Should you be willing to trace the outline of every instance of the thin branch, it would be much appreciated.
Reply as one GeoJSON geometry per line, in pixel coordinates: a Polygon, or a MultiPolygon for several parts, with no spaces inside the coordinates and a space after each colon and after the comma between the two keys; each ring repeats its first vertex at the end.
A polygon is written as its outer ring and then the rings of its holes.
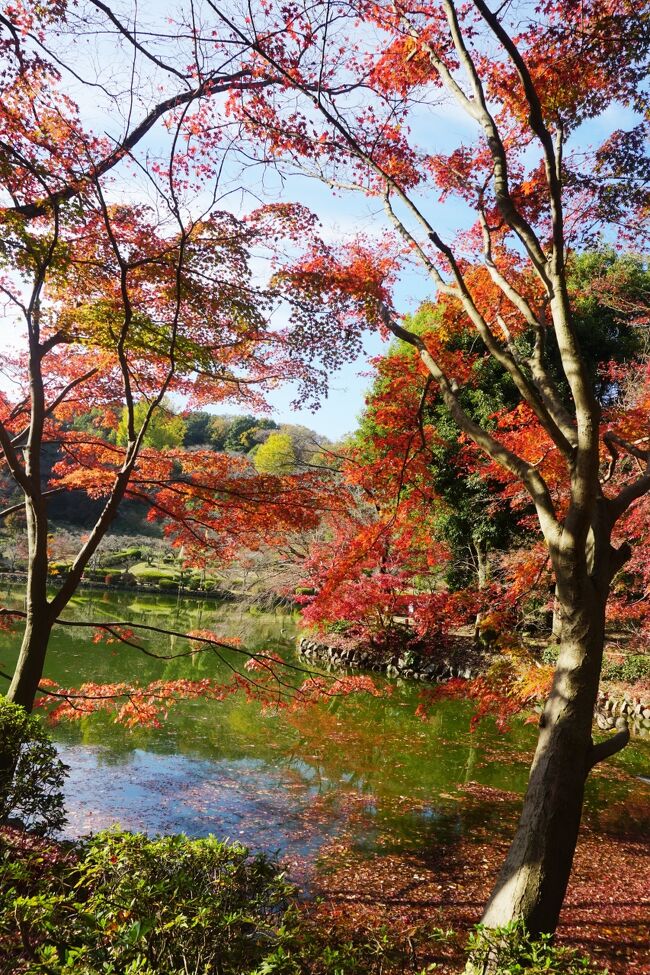
{"type": "Polygon", "coordinates": [[[535,504],[543,533],[550,547],[558,544],[561,533],[548,487],[543,477],[534,466],[529,464],[479,426],[464,410],[454,387],[442,369],[433,357],[420,337],[397,323],[383,303],[379,310],[385,325],[391,332],[417,349],[422,361],[439,386],[444,402],[459,427],[493,460],[523,482],[535,504]]]}

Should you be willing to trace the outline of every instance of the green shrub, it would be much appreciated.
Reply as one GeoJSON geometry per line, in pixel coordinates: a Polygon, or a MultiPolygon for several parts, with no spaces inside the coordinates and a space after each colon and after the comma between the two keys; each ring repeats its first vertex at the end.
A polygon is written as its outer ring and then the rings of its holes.
{"type": "Polygon", "coordinates": [[[544,935],[532,939],[521,922],[514,922],[505,927],[492,929],[479,926],[470,937],[468,944],[469,961],[477,972],[498,971],[499,975],[607,975],[604,971],[575,950],[554,945],[551,935],[544,935]]]}
{"type": "Polygon", "coordinates": [[[42,834],[61,829],[66,820],[63,801],[63,786],[67,767],[61,762],[53,745],[39,718],[28,714],[23,708],[0,697],[0,825],[13,820],[19,820],[26,828],[42,834]]]}
{"type": "Polygon", "coordinates": [[[343,634],[347,633],[353,626],[352,621],[342,620],[337,620],[328,624],[326,628],[327,632],[343,634]]]}
{"type": "Polygon", "coordinates": [[[121,552],[102,554],[101,559],[101,563],[105,568],[120,566],[124,561],[124,555],[121,552]]]}
{"type": "Polygon", "coordinates": [[[49,973],[129,973],[133,975],[178,975],[189,972],[237,975],[257,967],[287,936],[282,920],[292,891],[275,863],[261,855],[251,857],[243,846],[225,844],[211,837],[194,841],[179,835],[150,839],[145,836],[111,830],[76,845],[76,861],[59,866],[53,881],[44,886],[38,877],[25,897],[25,886],[19,879],[26,874],[13,871],[13,887],[1,895],[0,933],[22,943],[25,953],[32,955],[27,971],[49,973]]]}
{"type": "Polygon", "coordinates": [[[118,554],[120,554],[123,559],[134,560],[140,560],[142,557],[142,549],[138,547],[131,547],[118,554]]]}
{"type": "Polygon", "coordinates": [[[157,584],[161,590],[170,590],[177,591],[179,587],[179,582],[175,579],[167,577],[161,577],[157,584]]]}
{"type": "MultiPolygon", "coordinates": [[[[426,922],[407,929],[373,923],[324,922],[316,904],[305,912],[277,864],[263,856],[252,856],[239,844],[222,843],[213,838],[194,840],[181,836],[154,838],[111,830],[75,844],[49,844],[39,840],[27,845],[21,837],[0,848],[0,970],[28,975],[184,975],[188,972],[219,975],[394,975],[423,970],[419,959],[440,948],[458,955],[460,936],[426,922]]],[[[496,931],[479,928],[470,941],[471,961],[479,972],[490,954],[496,955],[498,975],[598,975],[599,970],[574,950],[553,946],[550,936],[532,940],[519,923],[496,931]]]]}
{"type": "Polygon", "coordinates": [[[556,665],[559,654],[559,647],[555,644],[549,644],[541,651],[541,659],[544,664],[549,664],[556,665]]]}
{"type": "Polygon", "coordinates": [[[70,571],[71,566],[71,562],[61,561],[51,561],[48,567],[48,571],[50,575],[61,575],[65,574],[70,571]]]}
{"type": "Polygon", "coordinates": [[[367,924],[323,923],[317,911],[313,916],[294,907],[285,914],[286,939],[264,961],[261,966],[245,975],[399,975],[417,971],[421,975],[438,969],[434,966],[424,969],[416,962],[421,951],[429,951],[432,945],[449,945],[457,939],[454,931],[425,922],[405,930],[398,925],[379,924],[370,920],[367,924]]]}
{"type": "Polygon", "coordinates": [[[84,578],[96,581],[103,581],[106,574],[106,570],[102,568],[86,568],[83,573],[84,578]]]}
{"type": "Polygon", "coordinates": [[[142,557],[142,552],[140,548],[129,548],[124,550],[103,554],[102,559],[103,565],[108,567],[113,566],[120,566],[129,561],[139,561],[142,557]]]}
{"type": "Polygon", "coordinates": [[[109,585],[122,581],[123,577],[123,572],[109,572],[104,574],[103,579],[104,582],[109,585]]]}
{"type": "Polygon", "coordinates": [[[139,568],[137,572],[137,578],[146,581],[152,581],[156,582],[163,578],[168,578],[169,574],[168,570],[161,570],[155,567],[146,567],[144,568],[139,568]]]}
{"type": "Polygon", "coordinates": [[[608,660],[603,664],[602,675],[603,679],[622,681],[629,683],[633,683],[650,677],[650,655],[646,654],[639,655],[629,655],[622,662],[618,663],[608,660]]]}
{"type": "Polygon", "coordinates": [[[313,914],[298,905],[295,888],[289,885],[277,864],[263,856],[252,856],[239,844],[222,843],[213,838],[191,840],[182,835],[157,838],[111,830],[75,844],[55,844],[9,836],[0,848],[0,970],[28,975],[182,975],[345,975],[391,975],[411,971],[417,949],[450,942],[456,935],[428,924],[404,932],[382,925],[323,924],[317,909],[313,914]]]}

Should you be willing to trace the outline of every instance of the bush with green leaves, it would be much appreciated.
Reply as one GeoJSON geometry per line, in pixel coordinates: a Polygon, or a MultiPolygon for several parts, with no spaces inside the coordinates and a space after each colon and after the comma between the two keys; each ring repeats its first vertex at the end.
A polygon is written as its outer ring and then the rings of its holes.
{"type": "Polygon", "coordinates": [[[29,714],[21,707],[0,696],[0,825],[16,820],[28,829],[43,834],[61,829],[66,821],[63,796],[63,787],[67,768],[59,758],[56,750],[40,718],[29,714]]]}
{"type": "Polygon", "coordinates": [[[177,592],[180,584],[178,579],[165,578],[161,578],[157,584],[160,589],[164,591],[170,591],[177,592]]]}
{"type": "Polygon", "coordinates": [[[530,935],[522,922],[516,921],[502,928],[486,928],[479,925],[469,939],[468,950],[471,969],[477,973],[496,972],[500,975],[608,975],[605,971],[573,949],[555,945],[552,936],[543,934],[535,939],[530,935]]]}
{"type": "Polygon", "coordinates": [[[212,837],[192,841],[181,834],[152,839],[143,835],[110,830],[75,844],[68,860],[54,849],[37,848],[31,858],[8,857],[0,866],[4,875],[0,890],[0,942],[12,946],[13,972],[89,975],[101,972],[135,975],[180,975],[188,972],[236,975],[257,969],[268,955],[272,955],[288,935],[283,919],[292,890],[278,866],[263,855],[252,856],[240,845],[220,842],[212,837]],[[50,877],[42,864],[54,864],[50,877]]]}
{"type": "Polygon", "coordinates": [[[346,634],[354,625],[351,621],[345,620],[337,620],[327,624],[327,632],[342,634],[346,634]]]}
{"type": "MultiPolygon", "coordinates": [[[[318,912],[305,911],[278,865],[264,856],[252,856],[239,844],[222,843],[213,838],[192,840],[180,835],[156,838],[110,830],[76,843],[53,843],[13,834],[0,839],[0,971],[21,975],[186,975],[187,971],[201,975],[396,975],[415,970],[414,932],[401,933],[384,925],[342,926],[323,924],[318,912]]],[[[426,924],[419,937],[420,946],[448,942],[455,934],[426,924]]]]}
{"type": "Polygon", "coordinates": [[[603,679],[627,682],[632,684],[645,679],[650,678],[650,654],[630,654],[621,662],[606,661],[603,667],[602,675],[603,679]]]}
{"type": "Polygon", "coordinates": [[[557,644],[550,644],[543,648],[541,655],[541,661],[545,664],[555,665],[557,662],[559,654],[559,648],[557,644]]]}

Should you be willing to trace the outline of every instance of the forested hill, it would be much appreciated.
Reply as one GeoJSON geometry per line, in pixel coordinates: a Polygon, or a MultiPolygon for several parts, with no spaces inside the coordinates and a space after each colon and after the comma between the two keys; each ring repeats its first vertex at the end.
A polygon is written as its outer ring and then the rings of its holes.
{"type": "MultiPolygon", "coordinates": [[[[147,445],[159,449],[184,447],[189,450],[208,447],[218,453],[247,455],[251,462],[251,470],[266,473],[289,473],[321,462],[323,449],[327,450],[333,444],[328,438],[305,426],[293,424],[280,424],[272,419],[248,414],[214,414],[203,411],[178,413],[167,402],[154,415],[146,439],[147,445]]],[[[50,498],[48,507],[52,520],[83,528],[95,519],[103,504],[102,499],[93,499],[79,492],[65,492],[50,498]]],[[[116,526],[121,531],[147,534],[160,529],[146,520],[148,509],[146,505],[126,500],[121,506],[116,526]]],[[[117,428],[104,427],[99,411],[91,411],[74,418],[74,428],[120,444],[126,443],[125,421],[121,421],[117,428]]],[[[58,458],[57,450],[50,450],[49,465],[50,469],[58,458]]]]}

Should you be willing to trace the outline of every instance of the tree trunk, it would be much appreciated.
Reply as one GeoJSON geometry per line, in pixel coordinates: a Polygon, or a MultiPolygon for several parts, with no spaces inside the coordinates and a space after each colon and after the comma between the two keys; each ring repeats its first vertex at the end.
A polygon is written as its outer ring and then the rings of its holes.
{"type": "MultiPolygon", "coordinates": [[[[487,546],[479,539],[474,539],[473,541],[476,558],[477,572],[477,590],[480,592],[485,589],[488,581],[489,573],[489,563],[487,551],[487,546]]],[[[481,624],[484,614],[481,610],[476,613],[474,627],[474,643],[481,644],[481,624]]]]}
{"type": "Polygon", "coordinates": [[[561,609],[557,593],[557,591],[554,591],[553,606],[552,625],[551,636],[558,644],[561,643],[562,635],[561,613],[561,609]]]}
{"type": "Polygon", "coordinates": [[[23,639],[18,660],[7,695],[9,700],[21,705],[28,711],[32,711],[39,683],[41,679],[52,625],[45,606],[40,613],[28,613],[23,639]]]}
{"type": "Polygon", "coordinates": [[[603,652],[607,587],[593,572],[589,575],[574,563],[558,572],[558,594],[562,610],[562,629],[560,651],[552,689],[540,721],[540,733],[517,831],[481,921],[488,927],[500,927],[520,919],[531,934],[552,933],[556,928],[570,875],[581,818],[585,783],[594,759],[591,731],[603,652]]]}
{"type": "Polygon", "coordinates": [[[43,670],[47,648],[53,624],[53,616],[47,597],[48,570],[47,535],[48,528],[45,507],[40,497],[37,501],[27,500],[25,505],[29,548],[26,602],[27,613],[23,638],[19,656],[7,696],[9,700],[21,705],[28,711],[32,710],[43,670]]]}

